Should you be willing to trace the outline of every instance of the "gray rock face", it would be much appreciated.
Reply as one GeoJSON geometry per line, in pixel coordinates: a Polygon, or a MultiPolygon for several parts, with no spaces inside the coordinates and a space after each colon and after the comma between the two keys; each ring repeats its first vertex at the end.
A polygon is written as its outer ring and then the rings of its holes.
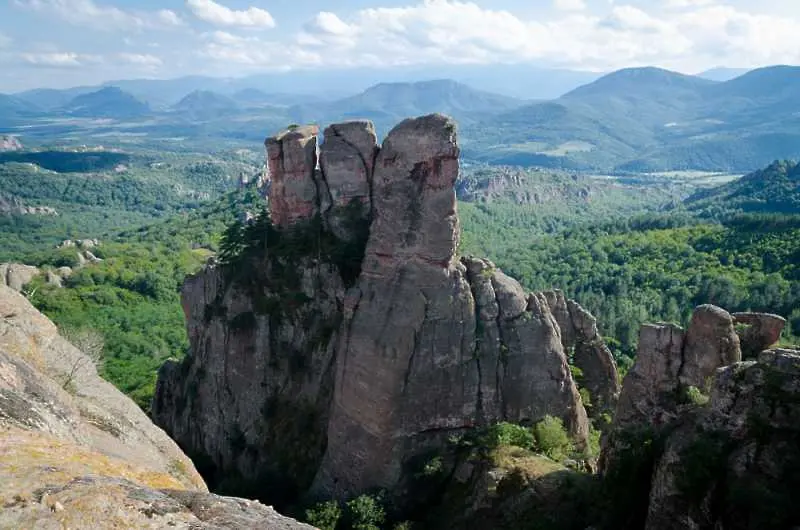
{"type": "Polygon", "coordinates": [[[92,360],[60,336],[54,324],[36,310],[24,297],[7,287],[0,287],[0,424],[14,426],[54,435],[60,439],[78,443],[100,453],[123,459],[165,474],[178,463],[185,473],[177,479],[187,487],[206,487],[191,462],[165,433],[154,425],[138,406],[109,383],[100,378],[92,360]]]}
{"type": "Polygon", "coordinates": [[[306,257],[269,254],[234,271],[215,266],[186,281],[182,295],[192,351],[182,364],[167,364],[160,373],[153,406],[154,419],[199,461],[207,464],[204,475],[237,476],[254,492],[274,476],[294,486],[294,495],[309,490],[342,498],[376,487],[395,488],[403,481],[409,462],[427,450],[441,447],[451,434],[503,420],[534,423],[547,414],[562,418],[580,445],[587,441],[588,419],[569,369],[559,324],[544,296],[526,293],[519,284],[482,259],[456,258],[459,230],[454,189],[459,154],[454,123],[444,116],[434,115],[401,122],[377,149],[372,126],[365,122],[330,126],[326,131],[317,172],[313,131],[305,128],[267,141],[273,190],[270,215],[286,237],[297,237],[313,228],[312,243],[333,234],[340,241],[358,241],[335,215],[354,204],[361,207],[353,218],[369,230],[358,275],[348,279],[337,260],[310,247],[306,257]],[[306,222],[319,212],[323,227],[306,222]]]}
{"type": "Polygon", "coordinates": [[[42,272],[36,267],[22,264],[12,263],[0,264],[0,285],[5,285],[17,292],[21,292],[25,286],[42,272]]]}
{"type": "Polygon", "coordinates": [[[325,182],[324,190],[328,193],[320,195],[320,203],[330,230],[339,238],[345,240],[352,240],[351,225],[353,220],[368,220],[371,212],[371,187],[375,161],[378,151],[377,137],[372,123],[367,121],[356,121],[328,126],[325,130],[319,161],[321,170],[316,180],[325,182]]]}
{"type": "Polygon", "coordinates": [[[269,199],[271,204],[271,214],[273,222],[279,226],[287,226],[300,219],[308,219],[319,211],[317,184],[315,180],[315,170],[317,163],[317,139],[318,129],[315,125],[290,129],[266,140],[267,161],[271,184],[269,199]]]}
{"type": "Polygon", "coordinates": [[[735,313],[733,316],[737,325],[741,325],[745,329],[737,330],[739,335],[743,358],[755,358],[763,351],[774,345],[779,341],[786,322],[784,318],[777,315],[757,313],[735,313]]]}
{"type": "Polygon", "coordinates": [[[702,305],[697,308],[692,317],[685,339],[683,354],[683,360],[679,375],[680,382],[685,385],[706,388],[708,384],[708,380],[714,373],[717,368],[741,361],[742,356],[739,339],[734,327],[734,319],[728,312],[718,307],[710,305],[702,305]]]}
{"type": "Polygon", "coordinates": [[[692,417],[688,417],[667,439],[663,455],[659,458],[653,478],[646,526],[647,530],[770,528],[794,528],[800,521],[800,509],[797,505],[797,488],[800,484],[800,437],[797,426],[800,419],[800,351],[774,350],[762,353],[757,361],[734,364],[717,371],[708,405],[692,417]]]}
{"type": "Polygon", "coordinates": [[[611,352],[599,334],[596,318],[576,302],[565,298],[563,292],[556,290],[542,293],[561,330],[562,343],[567,354],[572,357],[572,363],[581,370],[582,376],[579,385],[588,390],[591,398],[590,416],[598,418],[604,413],[614,413],[619,396],[620,386],[616,363],[611,352]]]}

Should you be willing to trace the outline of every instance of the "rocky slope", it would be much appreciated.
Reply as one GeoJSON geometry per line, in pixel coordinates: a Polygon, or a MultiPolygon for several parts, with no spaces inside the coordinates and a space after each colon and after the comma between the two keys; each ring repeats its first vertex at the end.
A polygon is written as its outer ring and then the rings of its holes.
{"type": "Polygon", "coordinates": [[[441,115],[432,115],[399,123],[379,146],[371,123],[354,122],[329,126],[320,146],[316,127],[297,127],[266,140],[271,183],[270,222],[256,220],[247,233],[257,237],[220,265],[213,265],[187,281],[182,293],[192,351],[182,363],[169,363],[161,370],[153,404],[153,418],[191,455],[212,487],[286,501],[305,492],[344,498],[376,487],[398,492],[419,456],[442,447],[448,437],[499,421],[534,423],[549,415],[562,418],[580,447],[587,442],[587,413],[568,365],[573,353],[599,410],[613,408],[617,396],[616,367],[589,314],[559,293],[529,293],[485,259],[457,256],[459,229],[455,192],[459,152],[454,123],[441,115]]]}
{"type": "Polygon", "coordinates": [[[687,331],[673,325],[651,325],[642,327],[636,364],[625,379],[611,432],[604,442],[601,467],[615,527],[647,530],[793,528],[800,524],[800,510],[795,499],[800,480],[800,406],[800,351],[764,350],[775,342],[783,327],[783,320],[774,315],[730,314],[716,306],[702,306],[696,309],[687,331]],[[742,361],[743,348],[751,359],[758,350],[757,359],[742,361]]]}
{"type": "Polygon", "coordinates": [[[8,287],[0,286],[0,477],[0,528],[228,528],[310,528],[278,515],[272,509],[254,502],[211,495],[191,462],[165,433],[154,425],[132,401],[98,376],[92,359],[62,338],[53,324],[33,308],[25,298],[8,287]]]}

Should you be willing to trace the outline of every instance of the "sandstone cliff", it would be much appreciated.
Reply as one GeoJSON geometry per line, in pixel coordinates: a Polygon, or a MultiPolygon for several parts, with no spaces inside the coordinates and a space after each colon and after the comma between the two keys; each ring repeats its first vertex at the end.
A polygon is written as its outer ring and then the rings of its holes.
{"type": "Polygon", "coordinates": [[[449,436],[500,421],[535,423],[547,415],[561,417],[580,446],[586,443],[588,418],[568,365],[573,350],[599,409],[613,408],[617,396],[616,367],[590,315],[558,293],[530,293],[486,260],[457,256],[459,228],[454,188],[459,153],[454,122],[438,114],[401,122],[379,146],[369,121],[332,125],[319,146],[316,127],[297,127],[266,140],[270,178],[270,224],[263,218],[253,221],[239,250],[185,282],[182,296],[192,350],[182,363],[169,363],[161,369],[153,405],[153,417],[194,459],[213,487],[285,500],[310,490],[320,495],[345,497],[377,487],[396,490],[416,456],[441,447],[449,436]],[[280,491],[270,491],[270,484],[280,484],[280,491]]]}
{"type": "Polygon", "coordinates": [[[154,425],[132,401],[99,377],[90,358],[63,339],[53,324],[33,308],[24,297],[3,285],[0,289],[0,477],[0,528],[155,528],[171,526],[181,528],[310,528],[280,516],[271,509],[254,502],[212,496],[191,462],[165,433],[154,425]]]}
{"type": "Polygon", "coordinates": [[[792,528],[800,523],[800,510],[795,499],[800,477],[800,353],[784,350],[761,351],[778,340],[784,320],[773,315],[751,314],[732,315],[716,306],[697,307],[687,331],[670,324],[642,326],[636,362],[624,382],[611,431],[604,441],[601,465],[614,528],[654,530],[792,528]],[[757,357],[757,361],[742,361],[742,349],[757,357]]]}

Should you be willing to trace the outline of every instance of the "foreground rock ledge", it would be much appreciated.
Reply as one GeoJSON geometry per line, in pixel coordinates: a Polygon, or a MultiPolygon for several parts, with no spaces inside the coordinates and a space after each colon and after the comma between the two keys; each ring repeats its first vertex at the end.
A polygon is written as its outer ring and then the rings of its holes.
{"type": "Polygon", "coordinates": [[[161,369],[153,405],[154,418],[193,458],[212,487],[286,502],[306,492],[345,498],[377,487],[399,492],[424,453],[441,449],[451,435],[500,421],[535,423],[547,415],[561,417],[580,446],[587,441],[588,417],[569,369],[566,349],[576,347],[582,352],[575,360],[590,377],[602,410],[614,407],[618,392],[615,363],[596,331],[593,317],[559,294],[529,293],[487,260],[455,256],[460,232],[454,187],[458,172],[459,149],[454,121],[438,114],[402,121],[378,147],[372,123],[363,121],[331,125],[320,147],[315,127],[297,127],[266,140],[271,182],[271,220],[284,235],[304,238],[306,254],[295,248],[290,255],[268,250],[265,255],[232,268],[212,266],[186,281],[182,294],[191,348],[184,362],[167,364],[161,369]],[[323,251],[314,242],[333,238],[348,249],[348,256],[323,251]]]}
{"type": "Polygon", "coordinates": [[[180,450],[131,400],[98,376],[89,358],[62,338],[53,323],[33,308],[25,298],[8,287],[0,286],[0,528],[229,528],[305,529],[310,527],[281,516],[270,508],[256,502],[210,495],[192,463],[180,450]]]}

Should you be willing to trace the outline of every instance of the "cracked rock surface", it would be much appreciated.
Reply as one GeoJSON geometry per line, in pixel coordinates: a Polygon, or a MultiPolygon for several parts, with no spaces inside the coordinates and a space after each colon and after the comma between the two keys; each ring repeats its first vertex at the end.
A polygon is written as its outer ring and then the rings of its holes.
{"type": "MultiPolygon", "coordinates": [[[[270,207],[272,222],[287,234],[306,229],[309,218],[321,217],[320,238],[332,232],[340,242],[358,240],[353,226],[365,228],[364,252],[358,275],[349,282],[337,264],[320,253],[290,263],[270,253],[255,268],[249,285],[228,280],[223,267],[212,267],[187,281],[182,292],[192,350],[183,363],[163,367],[153,405],[154,417],[198,462],[204,462],[203,476],[237,476],[256,490],[266,477],[290,477],[294,495],[308,491],[343,498],[380,486],[391,491],[403,480],[409,462],[425,452],[442,447],[451,435],[498,421],[533,423],[548,415],[562,418],[580,446],[587,441],[588,419],[570,371],[563,330],[545,294],[529,293],[485,259],[457,256],[459,224],[454,186],[458,173],[459,149],[454,121],[444,116],[432,115],[402,121],[378,147],[372,124],[361,121],[329,126],[317,154],[315,129],[300,128],[267,140],[273,191],[270,207]],[[298,282],[282,304],[264,309],[259,300],[275,298],[279,268],[296,270],[298,282]],[[252,314],[247,327],[234,325],[242,314],[252,314]]],[[[587,355],[596,359],[607,354],[589,315],[576,311],[569,332],[593,348],[587,355]]],[[[614,362],[605,357],[591,374],[616,373],[614,362]]],[[[617,398],[613,386],[601,393],[609,402],[617,398]]]]}

